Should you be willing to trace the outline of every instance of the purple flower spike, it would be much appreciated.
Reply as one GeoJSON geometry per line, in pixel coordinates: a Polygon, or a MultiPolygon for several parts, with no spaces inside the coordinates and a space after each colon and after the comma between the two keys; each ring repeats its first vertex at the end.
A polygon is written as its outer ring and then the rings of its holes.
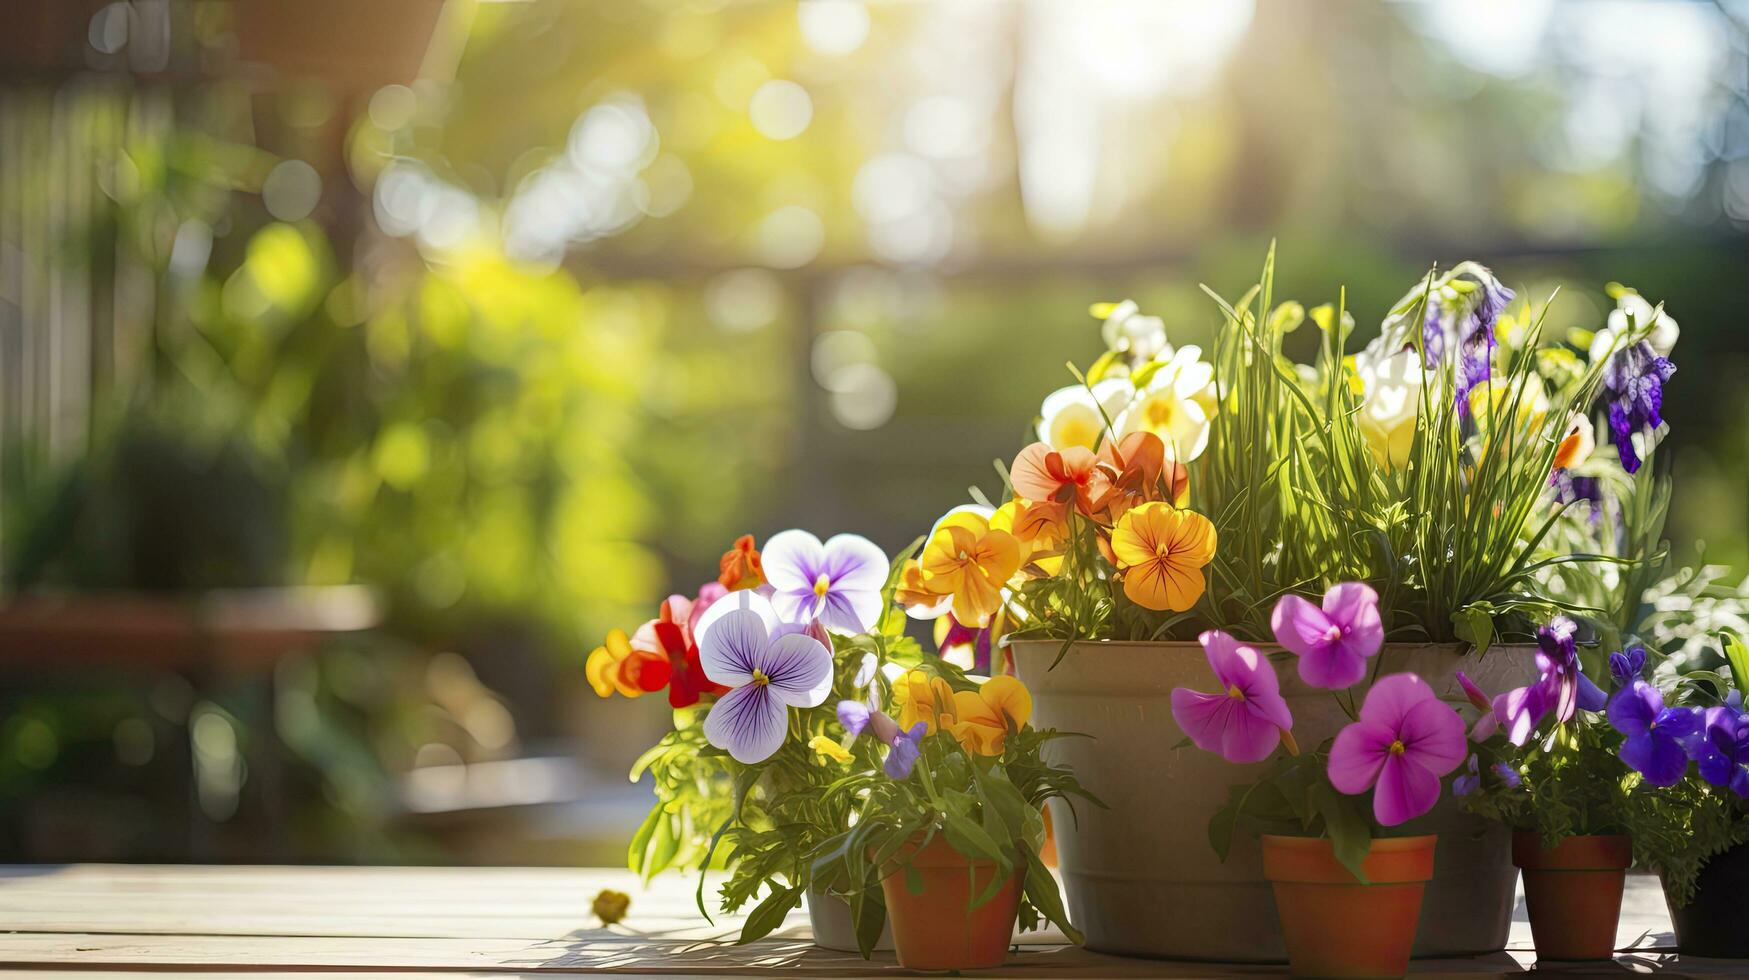
{"type": "Polygon", "coordinates": [[[1243,645],[1222,631],[1207,631],[1199,638],[1221,691],[1215,694],[1176,687],[1171,694],[1173,719],[1198,748],[1217,753],[1232,763],[1253,763],[1267,759],[1294,724],[1288,706],[1279,693],[1278,680],[1268,658],[1251,646],[1243,645]]]}
{"type": "Polygon", "coordinates": [[[1469,391],[1491,378],[1492,354],[1496,346],[1495,327],[1499,316],[1514,297],[1514,292],[1499,282],[1486,268],[1474,263],[1464,263],[1428,296],[1423,325],[1424,359],[1426,369],[1433,370],[1447,355],[1448,343],[1456,343],[1455,383],[1456,407],[1460,419],[1470,415],[1469,391]]]}
{"type": "Polygon", "coordinates": [[[1652,430],[1662,425],[1661,409],[1664,384],[1677,370],[1668,358],[1657,355],[1649,343],[1642,341],[1614,354],[1603,371],[1603,383],[1609,396],[1608,419],[1622,467],[1630,474],[1637,472],[1642,462],[1632,442],[1633,434],[1652,430]]]}
{"type": "Polygon", "coordinates": [[[1666,707],[1658,690],[1642,680],[1635,679],[1608,702],[1607,716],[1611,726],[1627,737],[1618,753],[1623,761],[1642,775],[1650,785],[1668,787],[1680,781],[1686,771],[1689,760],[1683,744],[1699,730],[1699,720],[1692,709],[1666,707]]]}
{"type": "Polygon", "coordinates": [[[835,632],[851,634],[869,632],[878,624],[883,610],[881,594],[889,571],[885,553],[866,538],[850,534],[838,534],[822,544],[817,537],[803,530],[788,530],[770,537],[761,553],[764,573],[773,590],[771,600],[779,618],[788,623],[804,623],[817,620],[835,632]]]}
{"type": "Polygon", "coordinates": [[[1395,826],[1429,811],[1440,797],[1440,779],[1463,763],[1467,751],[1463,721],[1452,708],[1440,701],[1426,682],[1414,675],[1405,673],[1386,676],[1372,686],[1359,712],[1359,719],[1339,731],[1332,745],[1326,771],[1336,790],[1353,796],[1374,789],[1374,816],[1383,826],[1395,826]]]}
{"type": "Polygon", "coordinates": [[[1643,647],[1635,647],[1623,652],[1612,653],[1609,658],[1609,665],[1612,676],[1620,683],[1626,683],[1641,676],[1647,662],[1647,653],[1643,647]]]}
{"type": "Polygon", "coordinates": [[[1522,784],[1522,778],[1519,773],[1505,762],[1497,762],[1490,768],[1504,785],[1512,789],[1518,789],[1522,784]]]}
{"type": "Polygon", "coordinates": [[[1272,612],[1271,625],[1277,642],[1298,656],[1300,677],[1311,686],[1335,690],[1344,689],[1364,679],[1368,661],[1382,646],[1384,635],[1376,591],[1363,583],[1349,582],[1335,585],[1325,593],[1321,608],[1296,595],[1282,596],[1272,612]]]}
{"type": "Polygon", "coordinates": [[[713,705],[703,724],[708,743],[728,751],[733,758],[746,765],[764,761],[780,749],[787,733],[789,707],[817,707],[830,694],[834,661],[829,650],[817,639],[802,631],[771,635],[760,613],[746,607],[735,609],[713,622],[700,639],[700,662],[710,681],[733,688],[713,705]]]}

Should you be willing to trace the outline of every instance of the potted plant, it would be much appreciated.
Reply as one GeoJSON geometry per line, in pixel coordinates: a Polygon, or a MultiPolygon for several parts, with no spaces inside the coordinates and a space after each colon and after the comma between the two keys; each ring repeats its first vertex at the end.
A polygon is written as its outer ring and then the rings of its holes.
{"type": "Polygon", "coordinates": [[[1085,796],[1068,770],[1045,763],[1040,750],[1060,733],[1029,728],[1033,699],[1023,683],[1008,675],[977,682],[943,661],[920,664],[897,678],[889,701],[892,715],[877,706],[883,699],[841,701],[837,707],[856,765],[829,795],[859,800],[856,823],[817,849],[815,878],[849,895],[858,936],[873,935],[883,918],[889,921],[900,966],[921,971],[996,968],[1004,963],[1016,924],[1029,931],[1048,919],[1078,943],[1081,935],[1067,919],[1056,882],[1040,856],[1046,833],[1041,808],[1048,800],[1085,796]]]}
{"type": "Polygon", "coordinates": [[[1741,889],[1749,883],[1749,715],[1743,711],[1743,696],[1749,688],[1749,648],[1733,633],[1719,638],[1727,666],[1724,673],[1699,670],[1665,670],[1662,686],[1635,675],[1610,699],[1606,716],[1622,737],[1619,755],[1636,773],[1624,812],[1633,836],[1636,861],[1660,874],[1681,953],[1707,957],[1749,958],[1749,937],[1742,928],[1741,889]]]}
{"type": "MultiPolygon", "coordinates": [[[[1559,616],[1539,632],[1539,679],[1533,684],[1490,697],[1466,677],[1459,678],[1482,716],[1470,735],[1478,744],[1453,789],[1472,811],[1500,821],[1513,829],[1513,861],[1522,871],[1527,908],[1538,960],[1601,960],[1613,957],[1627,869],[1632,862],[1632,844],[1622,815],[1628,770],[1617,755],[1622,736],[1601,719],[1607,696],[1583,672],[1577,644],[1578,623],[1559,616]]],[[[1611,655],[1611,671],[1617,683],[1626,684],[1638,675],[1647,655],[1643,649],[1611,655]]]]}
{"type": "Polygon", "coordinates": [[[1405,974],[1420,920],[1424,889],[1434,872],[1435,835],[1385,836],[1430,811],[1441,797],[1441,780],[1458,768],[1465,755],[1465,722],[1423,679],[1412,673],[1379,674],[1383,630],[1376,593],[1362,583],[1341,583],[1329,591],[1322,609],[1290,594],[1277,602],[1272,617],[1277,642],[1297,659],[1301,681],[1324,690],[1352,720],[1333,737],[1305,751],[1293,735],[1295,720],[1268,654],[1215,629],[1200,637],[1217,690],[1175,689],[1171,697],[1173,718],[1195,746],[1239,766],[1270,762],[1254,781],[1229,787],[1229,804],[1211,819],[1207,838],[1224,861],[1240,824],[1265,831],[1261,838],[1263,875],[1270,883],[1292,971],[1305,976],[1397,976],[1405,974]]]}
{"type": "MultiPolygon", "coordinates": [[[[1570,610],[1549,576],[1591,559],[1550,545],[1574,518],[1561,499],[1562,481],[1593,449],[1589,412],[1613,353],[1651,328],[1631,321],[1599,348],[1544,338],[1545,305],[1513,305],[1513,292],[1474,262],[1425,279],[1388,313],[1379,337],[1355,353],[1343,300],[1308,310],[1273,297],[1273,253],[1257,285],[1236,302],[1215,298],[1222,318],[1211,352],[1167,343],[1165,325],[1128,303],[1097,306],[1108,351],[1042,405],[1036,441],[1008,465],[1003,495],[947,514],[906,569],[899,594],[912,614],[1005,635],[1016,673],[1036,694],[1039,723],[1094,736],[1052,748],[1109,807],[1072,826],[1059,818],[1061,865],[1071,912],[1097,951],[1222,960],[1280,960],[1286,949],[1273,929],[1258,847],[1242,841],[1225,865],[1187,844],[1225,803],[1226,763],[1172,752],[1181,735],[1167,711],[1170,693],[1200,675],[1200,651],[1189,640],[1212,628],[1252,641],[1270,637],[1269,611],[1282,594],[1315,601],[1331,582],[1366,582],[1380,598],[1383,673],[1415,673],[1442,698],[1462,700],[1457,671],[1496,691],[1534,682],[1533,625],[1570,610]],[[1295,364],[1283,351],[1288,337],[1308,323],[1317,331],[1313,363],[1295,364]],[[1142,813],[1159,832],[1139,841],[1133,830],[1142,813]],[[1135,771],[1174,773],[1174,782],[1135,779],[1135,771]],[[1133,747],[1121,759],[1099,749],[1110,743],[1133,747]]],[[[1448,800],[1415,823],[1415,831],[1439,835],[1441,875],[1426,889],[1429,911],[1416,954],[1457,956],[1502,948],[1514,903],[1509,833],[1448,800]]],[[[1331,737],[1348,719],[1320,691],[1290,677],[1281,689],[1310,745],[1331,737]]]]}
{"type": "MultiPolygon", "coordinates": [[[[891,948],[891,939],[876,920],[868,937],[855,935],[848,905],[812,879],[810,853],[850,826],[856,800],[827,790],[845,775],[853,757],[841,746],[847,737],[834,706],[838,700],[868,697],[883,664],[920,660],[920,647],[903,633],[905,619],[891,605],[896,581],[883,551],[862,537],[840,534],[824,542],[803,530],[777,533],[759,549],[751,536],[742,536],[720,561],[720,576],[690,596],[670,596],[656,617],[631,632],[615,629],[587,660],[586,677],[598,695],[634,697],[666,691],[675,726],[635,764],[631,778],[652,774],[657,799],[630,843],[629,866],[648,878],[669,868],[728,869],[719,907],[733,914],[752,903],[739,939],[748,943],[776,929],[792,909],[806,901],[816,943],[831,949],[891,948]],[[772,658],[806,664],[809,674],[791,682],[760,665],[772,658]],[[728,724],[733,717],[752,719],[744,725],[728,724]]],[[[701,873],[697,900],[704,914],[705,875],[701,873]]]]}

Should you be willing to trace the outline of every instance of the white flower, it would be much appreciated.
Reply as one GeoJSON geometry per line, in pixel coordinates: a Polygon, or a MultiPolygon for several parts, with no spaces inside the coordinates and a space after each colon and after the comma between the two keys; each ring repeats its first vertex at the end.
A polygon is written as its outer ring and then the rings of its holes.
{"type": "Polygon", "coordinates": [[[1589,353],[1593,363],[1609,355],[1615,347],[1618,338],[1628,331],[1628,321],[1631,313],[1634,332],[1644,331],[1650,324],[1651,332],[1645,338],[1658,355],[1667,357],[1680,337],[1680,330],[1676,321],[1661,309],[1656,307],[1635,291],[1626,291],[1617,299],[1617,308],[1609,313],[1606,327],[1595,335],[1589,353]]]}
{"type": "Polygon", "coordinates": [[[1555,470],[1572,468],[1584,463],[1595,450],[1595,431],[1591,418],[1585,412],[1573,412],[1569,426],[1558,447],[1553,466],[1555,470]]]}
{"type": "Polygon", "coordinates": [[[1102,326],[1102,337],[1108,349],[1126,354],[1132,363],[1141,364],[1171,353],[1163,322],[1159,317],[1140,315],[1138,305],[1130,300],[1124,300],[1111,309],[1102,326]]]}
{"type": "Polygon", "coordinates": [[[1127,376],[1096,381],[1090,392],[1086,386],[1076,385],[1059,389],[1046,397],[1041,407],[1041,417],[1037,427],[1038,438],[1055,450],[1062,450],[1076,445],[1091,449],[1097,448],[1109,418],[1114,424],[1136,393],[1127,376]]]}
{"type": "Polygon", "coordinates": [[[1167,458],[1187,462],[1198,458],[1206,449],[1216,402],[1213,386],[1214,368],[1200,359],[1200,348],[1187,344],[1158,368],[1135,398],[1118,426],[1121,436],[1140,431],[1154,432],[1165,445],[1167,458]]]}
{"type": "Polygon", "coordinates": [[[1382,465],[1392,469],[1402,468],[1407,464],[1413,444],[1424,376],[1419,356],[1414,349],[1408,348],[1388,357],[1381,357],[1377,351],[1370,348],[1355,357],[1355,367],[1363,385],[1362,406],[1357,418],[1360,430],[1369,447],[1382,465]]]}

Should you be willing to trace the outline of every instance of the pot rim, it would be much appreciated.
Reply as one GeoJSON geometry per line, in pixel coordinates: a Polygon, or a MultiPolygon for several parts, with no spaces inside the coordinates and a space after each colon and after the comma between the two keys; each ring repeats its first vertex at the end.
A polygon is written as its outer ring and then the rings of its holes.
{"type": "Polygon", "coordinates": [[[1524,870],[1556,872],[1569,871],[1591,872],[1600,871],[1622,871],[1631,866],[1633,858],[1631,837],[1624,834],[1572,835],[1562,839],[1552,848],[1544,846],[1540,836],[1533,831],[1515,830],[1513,835],[1512,856],[1514,865],[1524,870]]]}
{"type": "Polygon", "coordinates": [[[1332,841],[1326,837],[1261,834],[1264,878],[1273,883],[1311,884],[1338,887],[1367,887],[1379,885],[1420,885],[1432,879],[1434,855],[1438,840],[1438,834],[1373,839],[1363,864],[1369,881],[1365,883],[1356,880],[1350,871],[1335,858],[1332,841]]]}

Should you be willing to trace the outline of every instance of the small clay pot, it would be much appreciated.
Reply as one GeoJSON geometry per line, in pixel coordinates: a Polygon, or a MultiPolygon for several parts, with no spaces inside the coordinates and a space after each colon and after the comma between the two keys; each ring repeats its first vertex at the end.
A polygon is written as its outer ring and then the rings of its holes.
{"type": "Polygon", "coordinates": [[[1623,835],[1584,835],[1565,838],[1552,848],[1545,848],[1537,834],[1521,831],[1514,834],[1513,861],[1522,871],[1527,908],[1538,960],[1606,960],[1614,955],[1626,870],[1632,863],[1632,841],[1623,835]]]}
{"type": "Polygon", "coordinates": [[[1023,878],[1021,870],[1013,872],[990,899],[973,907],[972,902],[986,890],[999,872],[995,862],[969,859],[953,849],[942,834],[938,834],[922,849],[905,848],[890,867],[883,868],[882,888],[898,961],[906,969],[932,971],[982,969],[1002,966],[1012,942],[1023,878]],[[907,886],[907,862],[922,881],[922,890],[914,895],[907,886]]]}
{"type": "Polygon", "coordinates": [[[1336,859],[1329,839],[1265,835],[1261,837],[1264,875],[1272,884],[1292,974],[1299,976],[1340,977],[1400,977],[1406,973],[1418,926],[1425,884],[1432,878],[1437,835],[1374,840],[1362,866],[1368,882],[1362,883],[1336,859]]]}

